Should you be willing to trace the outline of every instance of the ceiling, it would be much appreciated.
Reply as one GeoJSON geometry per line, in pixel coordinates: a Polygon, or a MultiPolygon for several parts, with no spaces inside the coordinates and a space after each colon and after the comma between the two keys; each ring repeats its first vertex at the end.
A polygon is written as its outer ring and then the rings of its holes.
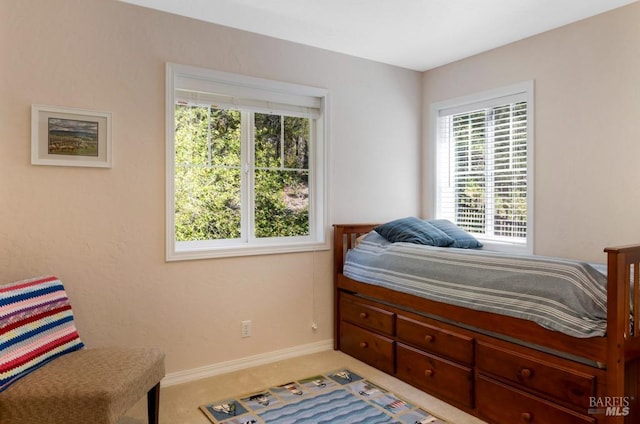
{"type": "Polygon", "coordinates": [[[129,3],[333,51],[419,71],[427,70],[604,12],[632,3],[638,0],[120,0],[129,3]]]}

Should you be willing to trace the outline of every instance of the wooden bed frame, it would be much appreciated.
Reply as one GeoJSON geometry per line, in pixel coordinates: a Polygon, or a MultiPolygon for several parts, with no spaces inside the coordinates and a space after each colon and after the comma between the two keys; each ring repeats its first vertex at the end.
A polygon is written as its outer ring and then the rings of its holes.
{"type": "Polygon", "coordinates": [[[587,423],[628,424],[640,422],[640,332],[630,321],[631,304],[634,311],[640,310],[640,245],[606,248],[608,271],[607,337],[576,338],[546,329],[530,321],[455,306],[356,281],[346,277],[342,273],[346,251],[354,246],[356,238],[371,231],[376,224],[334,225],[335,349],[342,351],[403,380],[487,422],[498,424],[531,423],[587,423]]]}

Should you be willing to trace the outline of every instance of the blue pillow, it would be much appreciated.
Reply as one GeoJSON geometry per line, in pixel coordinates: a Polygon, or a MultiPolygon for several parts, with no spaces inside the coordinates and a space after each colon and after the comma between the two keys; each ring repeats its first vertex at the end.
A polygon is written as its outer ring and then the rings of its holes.
{"type": "Polygon", "coordinates": [[[426,245],[441,247],[447,247],[454,243],[455,240],[444,232],[427,222],[414,217],[409,217],[388,222],[375,227],[374,230],[390,242],[403,242],[426,245]]]}
{"type": "Polygon", "coordinates": [[[432,220],[427,220],[428,223],[445,233],[455,241],[448,247],[461,248],[468,248],[473,249],[482,247],[482,243],[477,240],[474,236],[459,227],[450,221],[443,219],[436,219],[432,220]]]}

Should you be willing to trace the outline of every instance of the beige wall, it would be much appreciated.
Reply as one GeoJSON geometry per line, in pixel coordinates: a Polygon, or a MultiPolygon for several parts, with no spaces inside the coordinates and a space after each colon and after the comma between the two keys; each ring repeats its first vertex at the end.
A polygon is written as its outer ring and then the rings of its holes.
{"type": "Polygon", "coordinates": [[[171,373],[332,339],[331,252],[322,252],[164,263],[165,62],[173,62],[330,89],[331,221],[372,221],[413,214],[419,211],[419,169],[421,73],[410,71],[154,11],[110,0],[0,0],[0,281],[5,282],[50,273],[60,276],[70,292],[82,337],[89,346],[117,344],[160,345],[167,351],[167,368],[171,373]],[[30,108],[33,103],[113,112],[113,169],[31,166],[30,162],[30,108]],[[240,320],[253,320],[253,337],[240,339],[240,320]],[[314,334],[310,323],[316,318],[320,328],[314,334]]]}
{"type": "MultiPolygon", "coordinates": [[[[640,164],[640,3],[628,6],[457,62],[426,72],[423,77],[423,111],[427,118],[431,103],[532,79],[535,83],[535,207],[534,211],[535,253],[604,261],[603,246],[640,242],[640,164]]],[[[432,195],[429,178],[429,122],[425,119],[423,129],[424,141],[423,215],[429,216],[432,209],[432,195]]]]}

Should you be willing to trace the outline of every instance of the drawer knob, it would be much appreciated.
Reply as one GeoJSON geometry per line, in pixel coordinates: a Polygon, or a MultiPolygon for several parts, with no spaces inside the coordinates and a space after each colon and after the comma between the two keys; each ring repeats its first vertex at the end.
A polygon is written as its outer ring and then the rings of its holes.
{"type": "Polygon", "coordinates": [[[523,412],[521,415],[523,421],[527,422],[531,422],[533,421],[533,417],[531,413],[527,412],[523,412]]]}
{"type": "Polygon", "coordinates": [[[368,347],[368,343],[363,341],[364,342],[360,342],[359,344],[360,348],[364,349],[368,347]]]}
{"type": "Polygon", "coordinates": [[[532,376],[532,370],[527,368],[524,368],[520,370],[520,373],[521,377],[526,378],[528,378],[532,376]]]}
{"type": "Polygon", "coordinates": [[[425,377],[432,377],[434,375],[434,371],[431,369],[426,369],[424,372],[425,377]]]}
{"type": "Polygon", "coordinates": [[[426,334],[424,338],[425,342],[430,343],[434,341],[434,337],[435,336],[427,334],[429,335],[427,335],[426,334]]]}
{"type": "Polygon", "coordinates": [[[365,312],[361,312],[359,315],[360,318],[362,319],[366,319],[368,316],[369,315],[365,312]]]}

